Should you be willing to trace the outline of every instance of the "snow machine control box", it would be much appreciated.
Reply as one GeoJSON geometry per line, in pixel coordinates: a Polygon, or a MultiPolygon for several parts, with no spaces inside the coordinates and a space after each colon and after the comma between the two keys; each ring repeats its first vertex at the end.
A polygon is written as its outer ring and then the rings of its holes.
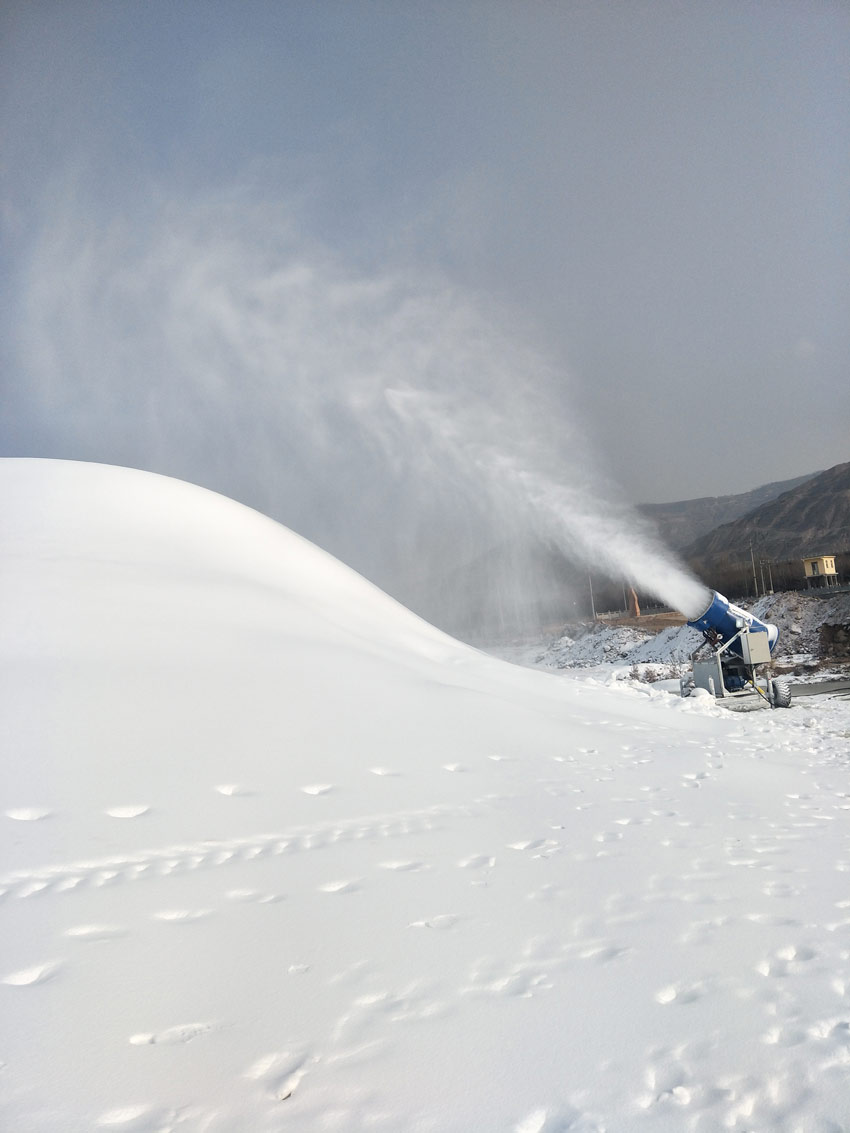
{"type": "Polygon", "coordinates": [[[750,631],[742,635],[740,640],[741,654],[744,664],[749,665],[766,664],[770,662],[771,654],[767,632],[750,631]]]}

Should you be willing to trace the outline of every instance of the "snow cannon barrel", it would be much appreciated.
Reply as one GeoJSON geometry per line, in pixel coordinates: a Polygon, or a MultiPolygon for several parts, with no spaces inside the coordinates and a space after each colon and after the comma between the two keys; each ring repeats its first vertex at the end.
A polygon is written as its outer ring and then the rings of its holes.
{"type": "Polygon", "coordinates": [[[720,592],[712,592],[712,599],[706,610],[696,618],[689,620],[687,624],[702,631],[707,636],[712,630],[723,644],[730,642],[729,652],[738,656],[743,657],[740,639],[734,640],[744,628],[751,632],[766,632],[770,652],[772,653],[779,636],[778,628],[773,624],[763,622],[754,615],[731,603],[720,592]]]}

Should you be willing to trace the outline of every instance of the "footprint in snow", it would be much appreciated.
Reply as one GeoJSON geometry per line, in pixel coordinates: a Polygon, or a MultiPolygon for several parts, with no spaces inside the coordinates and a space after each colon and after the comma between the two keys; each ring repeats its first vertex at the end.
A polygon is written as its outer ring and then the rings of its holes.
{"type": "Polygon", "coordinates": [[[113,884],[122,879],[122,872],[118,870],[111,870],[105,869],[97,872],[92,880],[92,885],[98,888],[113,884]]]}
{"type": "Polygon", "coordinates": [[[140,1033],[133,1035],[129,1038],[130,1044],[138,1046],[145,1045],[173,1045],[186,1043],[214,1029],[214,1025],[209,1023],[187,1023],[189,1024],[176,1025],[157,1033],[140,1033]]]}
{"type": "Polygon", "coordinates": [[[767,896],[781,898],[794,898],[800,895],[800,889],[788,883],[779,881],[771,881],[766,884],[762,891],[767,896]]]}
{"type": "Polygon", "coordinates": [[[265,893],[255,890],[254,889],[233,889],[226,892],[225,897],[229,900],[238,902],[266,904],[275,903],[283,899],[280,895],[265,893]]]}
{"type": "Polygon", "coordinates": [[[110,817],[118,819],[131,819],[136,818],[148,813],[151,808],[147,805],[142,804],[138,805],[127,805],[111,807],[106,809],[105,814],[110,817]]]}
{"type": "Polygon", "coordinates": [[[243,785],[232,783],[230,784],[223,784],[216,786],[215,790],[220,794],[227,797],[247,797],[256,793],[251,789],[243,785]]]}
{"type": "Polygon", "coordinates": [[[817,954],[815,950],[804,945],[796,946],[790,945],[779,949],[770,955],[764,958],[756,965],[755,970],[764,977],[781,978],[798,973],[803,970],[801,966],[816,958],[817,954]]]}
{"type": "Polygon", "coordinates": [[[496,863],[496,858],[485,854],[476,854],[472,856],[464,859],[457,862],[457,867],[464,869],[492,869],[496,863]]]}
{"type": "Polygon", "coordinates": [[[559,1108],[553,1111],[540,1108],[533,1111],[512,1127],[512,1133],[564,1133],[568,1130],[598,1129],[596,1121],[569,1106],[567,1109],[559,1108]]]}
{"type": "Polygon", "coordinates": [[[51,979],[57,974],[61,967],[59,962],[53,961],[37,965],[11,973],[2,979],[2,983],[9,986],[22,987],[33,986],[44,983],[51,979]]]}
{"type": "Polygon", "coordinates": [[[17,891],[16,896],[20,898],[26,898],[49,890],[52,886],[49,882],[41,880],[32,881],[21,886],[17,891]]]}
{"type": "Polygon", "coordinates": [[[675,1004],[683,1005],[693,1003],[704,997],[711,990],[705,981],[698,981],[691,984],[673,984],[660,989],[655,995],[656,1002],[664,1006],[675,1004]]]}
{"type": "Polygon", "coordinates": [[[360,883],[355,880],[339,880],[326,883],[318,887],[320,892],[337,895],[354,892],[360,889],[360,883]]]}
{"type": "Polygon", "coordinates": [[[117,938],[127,935],[127,929],[117,925],[89,924],[83,924],[67,928],[63,935],[67,937],[89,941],[100,941],[117,938]]]}
{"type": "Polygon", "coordinates": [[[589,940],[584,942],[577,942],[574,953],[577,958],[599,964],[606,964],[625,956],[631,949],[620,946],[610,940],[589,940]]]}
{"type": "Polygon", "coordinates": [[[771,1027],[761,1037],[761,1041],[766,1045],[785,1047],[792,1047],[804,1043],[809,1037],[804,1029],[791,1025],[784,1024],[771,1027]]]}
{"type": "Polygon", "coordinates": [[[23,822],[40,821],[51,816],[53,812],[47,809],[29,807],[31,808],[16,808],[5,811],[6,817],[13,820],[23,822]]]}
{"type": "Polygon", "coordinates": [[[644,1082],[649,1092],[635,1099],[638,1105],[642,1110],[648,1110],[657,1105],[668,1105],[672,1102],[682,1107],[690,1104],[693,1092],[692,1076],[688,1069],[676,1056],[673,1052],[662,1050],[657,1052],[655,1058],[647,1067],[644,1074],[644,1082]]]}
{"type": "Polygon", "coordinates": [[[437,930],[445,930],[452,929],[458,922],[460,918],[456,915],[452,914],[445,914],[410,923],[410,927],[436,929],[437,930]]]}
{"type": "Polygon", "coordinates": [[[328,794],[334,790],[334,784],[313,784],[304,786],[301,789],[303,793],[313,796],[320,796],[328,794]]]}
{"type": "Polygon", "coordinates": [[[164,909],[154,913],[153,918],[159,921],[170,923],[183,923],[192,922],[207,918],[212,914],[212,910],[208,909],[164,909]]]}
{"type": "Polygon", "coordinates": [[[176,1114],[147,1105],[128,1105],[104,1112],[96,1121],[97,1128],[116,1130],[120,1133],[155,1133],[164,1128],[170,1128],[176,1114]]]}
{"type": "Polygon", "coordinates": [[[295,1052],[281,1052],[268,1055],[260,1059],[245,1071],[243,1076],[260,1084],[268,1094],[280,1101],[288,1100],[307,1071],[307,1065],[310,1060],[309,1054],[302,1051],[295,1052]]]}

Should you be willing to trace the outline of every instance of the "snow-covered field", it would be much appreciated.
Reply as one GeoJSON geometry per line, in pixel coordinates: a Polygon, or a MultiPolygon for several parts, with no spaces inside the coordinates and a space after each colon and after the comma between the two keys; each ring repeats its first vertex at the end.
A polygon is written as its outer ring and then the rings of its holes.
{"type": "Polygon", "coordinates": [[[51,461],[0,461],[2,631],[0,841],[0,1127],[13,1133],[435,1130],[443,1133],[734,1130],[822,1133],[850,1129],[850,711],[845,701],[804,701],[783,712],[728,713],[703,696],[682,700],[652,687],[521,668],[479,653],[429,627],[325,554],[258,514],[190,485],[127,470],[51,461]]]}

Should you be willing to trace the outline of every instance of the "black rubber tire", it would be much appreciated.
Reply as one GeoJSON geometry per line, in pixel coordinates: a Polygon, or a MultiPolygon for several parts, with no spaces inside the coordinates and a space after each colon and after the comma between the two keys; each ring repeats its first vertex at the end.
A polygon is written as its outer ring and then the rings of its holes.
{"type": "Polygon", "coordinates": [[[772,706],[775,708],[786,708],[790,707],[792,695],[791,686],[790,682],[785,678],[780,677],[772,679],[772,706]]]}

